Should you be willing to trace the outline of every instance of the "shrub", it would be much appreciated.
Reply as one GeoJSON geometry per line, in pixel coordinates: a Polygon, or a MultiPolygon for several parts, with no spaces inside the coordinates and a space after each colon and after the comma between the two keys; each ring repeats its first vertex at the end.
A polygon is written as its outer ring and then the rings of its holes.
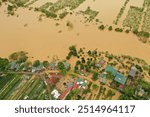
{"type": "Polygon", "coordinates": [[[95,81],[98,80],[98,75],[100,75],[96,72],[94,72],[93,75],[92,79],[95,81]]]}
{"type": "Polygon", "coordinates": [[[98,27],[98,29],[103,30],[106,28],[104,27],[106,26],[102,25],[98,27]]]}

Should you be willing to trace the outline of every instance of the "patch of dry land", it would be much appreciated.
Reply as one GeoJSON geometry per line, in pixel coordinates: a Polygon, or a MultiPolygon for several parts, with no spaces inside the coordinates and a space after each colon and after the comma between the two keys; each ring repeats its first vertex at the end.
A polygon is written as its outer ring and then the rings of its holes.
{"type": "MultiPolygon", "coordinates": [[[[150,63],[150,45],[141,43],[131,30],[128,34],[124,33],[106,30],[102,31],[98,30],[98,26],[104,24],[105,28],[111,25],[114,28],[118,27],[124,29],[127,27],[123,27],[121,22],[126,19],[130,6],[134,6],[136,7],[143,8],[143,6],[144,0],[133,0],[127,1],[127,4],[125,5],[126,0],[117,0],[113,1],[107,0],[94,0],[73,0],[71,3],[71,0],[17,0],[16,2],[13,0],[6,0],[9,2],[1,2],[0,10],[0,26],[1,24],[0,33],[0,57],[6,57],[15,51],[23,50],[29,52],[31,57],[37,59],[44,60],[52,57],[55,55],[59,56],[60,58],[64,58],[67,53],[67,48],[71,45],[77,45],[80,47],[85,47],[91,49],[97,48],[103,51],[108,51],[114,54],[119,55],[123,54],[144,59],[146,62],[150,63]],[[115,25],[114,23],[118,14],[123,6],[125,6],[125,9],[121,16],[118,19],[118,25],[115,25]],[[90,10],[87,9],[90,8],[90,10]]],[[[144,7],[146,11],[148,8],[144,7]]]]}

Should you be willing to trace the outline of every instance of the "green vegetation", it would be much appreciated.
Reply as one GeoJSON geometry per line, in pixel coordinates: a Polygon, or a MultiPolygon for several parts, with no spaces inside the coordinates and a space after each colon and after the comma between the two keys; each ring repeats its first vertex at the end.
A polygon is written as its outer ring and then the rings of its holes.
{"type": "Polygon", "coordinates": [[[144,21],[142,27],[142,31],[147,32],[149,32],[150,34],[150,6],[149,6],[146,11],[144,17],[144,21]]]}
{"type": "Polygon", "coordinates": [[[48,8],[54,3],[48,2],[46,3],[40,7],[39,8],[35,8],[35,11],[39,11],[46,15],[46,17],[51,18],[57,18],[57,14],[55,14],[52,10],[51,12],[48,8]]]}
{"type": "MultiPolygon", "coordinates": [[[[14,87],[15,88],[19,83],[21,79],[20,79],[20,76],[15,74],[12,74],[4,78],[7,78],[8,77],[8,79],[10,79],[10,80],[8,80],[10,82],[6,83],[6,85],[2,84],[3,85],[5,86],[0,90],[0,99],[7,99],[7,98],[9,96],[14,87]],[[10,81],[11,80],[11,81],[10,81]]],[[[2,80],[4,83],[7,81],[2,80]]]]}
{"type": "Polygon", "coordinates": [[[3,71],[4,71],[8,70],[9,62],[9,60],[7,59],[0,58],[0,72],[3,71]]]}
{"type": "Polygon", "coordinates": [[[102,25],[98,27],[98,29],[103,30],[106,28],[104,27],[106,26],[102,25]]]}
{"type": "Polygon", "coordinates": [[[48,2],[46,3],[37,9],[41,11],[45,9],[47,9],[54,3],[48,2]]]}
{"type": "Polygon", "coordinates": [[[94,90],[98,89],[98,85],[94,84],[92,86],[93,90],[94,90]]]}
{"type": "Polygon", "coordinates": [[[107,95],[106,93],[106,98],[112,99],[112,98],[115,94],[112,90],[108,90],[107,95]]]}
{"type": "Polygon", "coordinates": [[[118,32],[123,32],[123,29],[119,28],[115,28],[115,31],[118,32]]]}
{"type": "Polygon", "coordinates": [[[70,51],[67,56],[66,59],[68,59],[68,60],[73,56],[77,57],[78,56],[76,48],[76,46],[72,45],[74,46],[70,46],[69,48],[69,52],[70,51]]]}
{"type": "Polygon", "coordinates": [[[80,90],[79,89],[75,89],[73,90],[66,96],[65,100],[77,100],[78,98],[78,94],[79,96],[80,90]]]}
{"type": "Polygon", "coordinates": [[[15,5],[8,5],[7,8],[7,13],[11,15],[14,15],[15,14],[14,11],[16,7],[15,5]]]}
{"type": "Polygon", "coordinates": [[[46,17],[51,18],[56,18],[58,16],[56,14],[45,9],[43,9],[40,11],[46,15],[46,17]]]}
{"type": "Polygon", "coordinates": [[[38,60],[34,61],[33,66],[33,67],[37,67],[40,66],[40,62],[41,61],[38,60]]]}
{"type": "Polygon", "coordinates": [[[62,12],[64,13],[59,14],[59,18],[62,19],[66,16],[67,16],[68,12],[64,11],[66,12],[62,12]]]}
{"type": "Polygon", "coordinates": [[[65,8],[67,7],[71,8],[69,9],[72,10],[76,8],[86,0],[60,0],[56,2],[50,7],[50,11],[56,12],[65,8]]]}
{"type": "Polygon", "coordinates": [[[9,0],[9,2],[11,2],[13,4],[17,5],[19,7],[23,6],[28,2],[30,1],[28,0],[9,0]]]}
{"type": "Polygon", "coordinates": [[[17,100],[24,99],[53,99],[50,93],[56,88],[58,88],[58,92],[62,87],[64,93],[64,91],[72,83],[76,83],[76,81],[70,82],[70,80],[78,80],[75,78],[80,78],[88,84],[86,86],[83,82],[83,87],[80,83],[77,87],[70,90],[71,92],[64,98],[68,100],[73,99],[77,100],[84,99],[112,99],[113,95],[117,99],[114,95],[117,89],[117,96],[119,92],[120,96],[119,99],[149,99],[150,95],[150,84],[144,80],[145,76],[149,78],[150,74],[150,67],[145,61],[138,58],[133,58],[129,56],[122,55],[116,56],[107,52],[99,52],[97,49],[93,50],[89,50],[85,51],[85,48],[81,48],[77,49],[76,46],[71,46],[68,53],[69,59],[76,58],[75,67],[74,65],[72,70],[68,60],[59,60],[55,65],[56,68],[51,72],[50,65],[50,61],[43,61],[35,60],[32,64],[28,59],[27,53],[22,51],[11,54],[8,59],[0,58],[0,99],[13,99],[11,100],[19,99],[17,100]],[[113,67],[121,74],[120,70],[125,71],[121,73],[124,75],[128,77],[127,83],[123,85],[115,81],[115,75],[110,72],[105,70],[108,65],[113,67]],[[127,76],[131,68],[127,66],[132,66],[134,65],[138,72],[136,74],[134,80],[127,76]],[[102,77],[107,79],[107,83],[101,84],[102,77]],[[67,78],[68,81],[63,82],[63,88],[61,82],[64,80],[61,78],[67,78]],[[68,79],[68,77],[62,77],[69,75],[72,79],[68,79]],[[93,96],[92,91],[97,92],[93,96]],[[103,61],[106,65],[102,66],[103,61]],[[57,83],[61,83],[58,86],[57,83]],[[98,63],[99,67],[96,66],[98,63]],[[106,62],[103,60],[107,60],[106,62]]]}
{"type": "Polygon", "coordinates": [[[95,18],[98,14],[99,12],[93,10],[89,7],[86,7],[88,8],[84,11],[80,11],[83,15],[84,16],[89,16],[87,17],[86,17],[86,21],[91,22],[94,18],[95,20],[95,18]]]}
{"type": "Polygon", "coordinates": [[[126,8],[126,7],[130,0],[126,0],[123,6],[120,10],[120,11],[117,16],[117,18],[115,22],[116,26],[118,24],[119,20],[122,16],[126,8]]]}
{"type": "Polygon", "coordinates": [[[71,21],[67,21],[66,25],[69,29],[73,29],[73,23],[71,21]]]}
{"type": "Polygon", "coordinates": [[[61,74],[66,75],[67,74],[67,70],[65,68],[65,64],[64,66],[63,62],[59,62],[58,64],[58,68],[61,72],[61,74]]]}
{"type": "Polygon", "coordinates": [[[26,62],[28,58],[27,54],[29,53],[22,51],[19,52],[16,52],[10,55],[9,58],[10,60],[20,62],[18,63],[26,62]]]}
{"type": "Polygon", "coordinates": [[[109,26],[108,30],[111,31],[113,30],[112,26],[109,26]]]}
{"type": "Polygon", "coordinates": [[[32,0],[30,1],[23,6],[28,7],[38,1],[39,0],[32,0]]]}
{"type": "Polygon", "coordinates": [[[98,75],[100,75],[96,72],[94,72],[93,75],[92,79],[95,81],[98,80],[98,75]]]}
{"type": "Polygon", "coordinates": [[[131,28],[134,30],[138,30],[142,19],[143,9],[136,7],[131,6],[128,12],[128,14],[126,18],[123,23],[123,26],[131,28]]]}
{"type": "Polygon", "coordinates": [[[43,65],[45,68],[49,68],[49,62],[47,61],[43,61],[43,65]]]}

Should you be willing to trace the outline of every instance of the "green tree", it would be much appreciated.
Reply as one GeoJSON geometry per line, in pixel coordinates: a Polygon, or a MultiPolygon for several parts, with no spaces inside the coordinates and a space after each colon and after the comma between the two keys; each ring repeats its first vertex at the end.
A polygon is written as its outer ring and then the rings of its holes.
{"type": "Polygon", "coordinates": [[[83,70],[84,69],[84,65],[82,64],[80,64],[80,70],[83,70]]]}
{"type": "Polygon", "coordinates": [[[131,86],[127,86],[129,87],[126,87],[124,91],[126,95],[131,96],[132,97],[135,93],[135,91],[133,87],[131,86]]]}
{"type": "Polygon", "coordinates": [[[106,26],[102,25],[98,27],[100,30],[104,30],[106,28],[104,27],[106,26]]]}
{"type": "Polygon", "coordinates": [[[67,74],[67,70],[66,70],[64,65],[63,62],[59,62],[58,64],[58,68],[61,72],[61,74],[65,76],[67,74]]]}
{"type": "Polygon", "coordinates": [[[6,59],[0,58],[0,71],[4,71],[8,69],[9,63],[8,59],[6,59]]]}
{"type": "Polygon", "coordinates": [[[49,62],[47,61],[43,61],[43,66],[46,68],[50,67],[49,66],[49,62]]]}
{"type": "Polygon", "coordinates": [[[89,49],[88,54],[90,57],[92,53],[89,49]]]}
{"type": "Polygon", "coordinates": [[[127,33],[129,33],[131,31],[127,29],[127,30],[124,31],[127,33]]]}
{"type": "Polygon", "coordinates": [[[80,65],[82,63],[78,60],[77,59],[76,65],[80,65]]]}
{"type": "Polygon", "coordinates": [[[86,94],[90,92],[91,91],[88,87],[88,89],[85,89],[83,92],[83,94],[86,94]]]}
{"type": "Polygon", "coordinates": [[[108,30],[111,31],[113,30],[112,26],[109,26],[108,30]]]}
{"type": "Polygon", "coordinates": [[[94,84],[92,86],[93,90],[94,90],[98,89],[98,85],[94,84]]]}
{"type": "Polygon", "coordinates": [[[37,60],[35,62],[34,60],[33,66],[36,67],[40,66],[40,62],[41,61],[37,60]]]}
{"type": "Polygon", "coordinates": [[[74,46],[70,46],[69,48],[70,52],[70,54],[74,56],[78,56],[76,48],[76,46],[72,45],[74,46]]]}
{"type": "Polygon", "coordinates": [[[100,75],[96,72],[94,72],[93,75],[92,79],[95,81],[98,80],[98,75],[100,75]]]}
{"type": "Polygon", "coordinates": [[[20,62],[18,63],[26,62],[28,58],[27,54],[29,53],[22,51],[19,52],[16,52],[11,54],[9,57],[10,60],[20,62]]]}
{"type": "Polygon", "coordinates": [[[58,69],[61,70],[65,69],[65,67],[63,63],[64,62],[59,62],[58,65],[58,69]]]}
{"type": "Polygon", "coordinates": [[[86,62],[84,58],[82,57],[81,59],[82,63],[85,63],[86,62]]]}
{"type": "Polygon", "coordinates": [[[13,11],[13,9],[14,7],[10,5],[8,5],[7,10],[9,11],[13,11]]]}

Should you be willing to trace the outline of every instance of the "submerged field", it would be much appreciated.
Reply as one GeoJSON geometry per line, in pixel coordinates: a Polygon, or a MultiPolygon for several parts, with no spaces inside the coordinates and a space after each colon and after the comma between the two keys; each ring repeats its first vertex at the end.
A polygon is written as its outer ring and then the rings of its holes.
{"type": "MultiPolygon", "coordinates": [[[[98,48],[101,50],[110,52],[119,55],[124,54],[132,56],[141,58],[149,62],[150,58],[149,52],[150,48],[149,44],[144,44],[139,41],[137,36],[130,32],[130,33],[119,32],[106,30],[110,25],[113,29],[119,27],[127,20],[125,16],[128,16],[128,11],[131,6],[142,8],[144,0],[133,0],[129,1],[124,0],[108,1],[109,0],[103,1],[83,0],[79,3],[78,0],[74,0],[72,4],[65,1],[61,3],[56,0],[27,0],[23,2],[21,7],[20,2],[16,3],[12,0],[8,2],[1,3],[0,12],[0,24],[3,28],[0,29],[0,40],[1,44],[0,49],[0,54],[3,58],[15,51],[24,50],[30,52],[31,59],[35,58],[43,60],[48,59],[56,55],[63,58],[67,52],[67,48],[71,45],[74,44],[78,45],[82,47],[93,48],[98,48]],[[103,32],[97,27],[101,25],[108,25],[103,32]],[[122,7],[125,8],[122,13],[120,10],[122,7]],[[118,25],[113,24],[117,20],[118,25]],[[7,8],[9,4],[11,7],[7,8]],[[14,6],[11,5],[17,4],[14,6]],[[54,13],[52,14],[48,12],[54,13]],[[57,15],[57,17],[54,16],[57,15]]],[[[147,31],[149,25],[145,24],[140,28],[147,31]]],[[[144,15],[145,19],[146,23],[148,20],[148,15],[144,15]]]]}

